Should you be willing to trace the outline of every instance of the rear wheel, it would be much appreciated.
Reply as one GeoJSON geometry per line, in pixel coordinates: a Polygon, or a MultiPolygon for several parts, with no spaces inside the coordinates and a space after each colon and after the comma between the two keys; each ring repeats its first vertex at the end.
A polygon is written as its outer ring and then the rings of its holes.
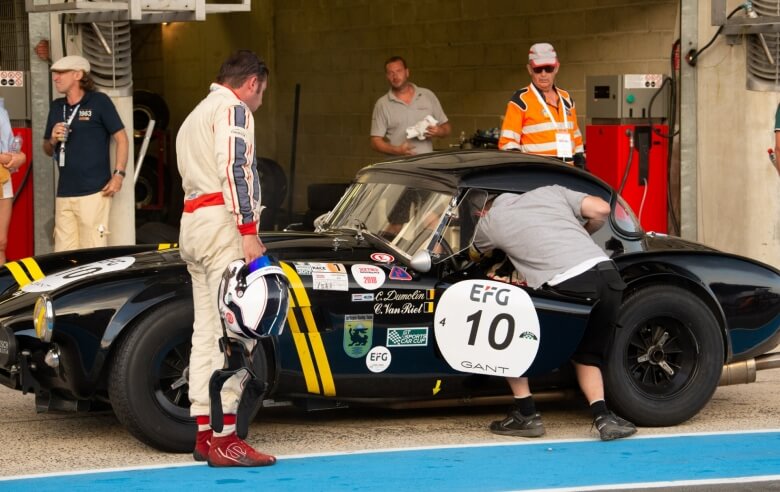
{"type": "Polygon", "coordinates": [[[161,450],[171,452],[187,452],[193,450],[195,433],[194,419],[190,417],[187,379],[193,318],[191,301],[187,300],[157,307],[132,328],[132,332],[122,340],[117,349],[111,370],[109,386],[109,397],[116,416],[129,432],[144,443],[161,450]]]}
{"type": "Polygon", "coordinates": [[[653,286],[634,293],[622,305],[619,318],[620,327],[617,331],[604,374],[607,401],[619,414],[642,426],[667,426],[682,423],[698,413],[710,400],[719,383],[724,359],[724,342],[718,322],[712,312],[698,297],[679,287],[653,286]]]}

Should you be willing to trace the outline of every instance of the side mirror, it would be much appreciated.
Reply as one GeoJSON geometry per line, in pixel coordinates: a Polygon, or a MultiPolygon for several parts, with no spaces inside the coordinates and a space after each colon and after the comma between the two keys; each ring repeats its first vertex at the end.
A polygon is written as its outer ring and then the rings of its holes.
{"type": "Polygon", "coordinates": [[[430,253],[426,250],[421,250],[416,253],[412,257],[410,262],[410,266],[416,271],[423,273],[430,271],[432,265],[432,261],[430,253]]]}

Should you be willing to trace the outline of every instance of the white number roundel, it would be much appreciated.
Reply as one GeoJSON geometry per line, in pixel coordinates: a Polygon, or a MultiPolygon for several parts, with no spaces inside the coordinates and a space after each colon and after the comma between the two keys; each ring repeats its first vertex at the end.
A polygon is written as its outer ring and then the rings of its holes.
{"type": "Polygon", "coordinates": [[[135,260],[133,257],[116,257],[95,262],[83,265],[46,276],[39,280],[28,284],[20,289],[26,292],[46,292],[54,290],[84,278],[116,271],[125,270],[134,264],[135,260]]]}
{"type": "Polygon", "coordinates": [[[537,354],[540,340],[539,320],[530,297],[522,288],[509,284],[488,280],[468,280],[457,283],[445,290],[436,307],[434,329],[436,342],[447,363],[454,369],[464,372],[509,377],[522,376],[532,364],[537,354]]]}

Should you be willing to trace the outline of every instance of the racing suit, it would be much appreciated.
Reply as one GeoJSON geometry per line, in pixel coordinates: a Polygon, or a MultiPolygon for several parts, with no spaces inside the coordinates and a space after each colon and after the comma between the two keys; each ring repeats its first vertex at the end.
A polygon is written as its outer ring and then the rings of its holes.
{"type": "MultiPolygon", "coordinates": [[[[556,87],[560,102],[557,108],[547,105],[537,89],[532,84],[515,92],[508,103],[502,126],[498,147],[502,150],[520,150],[527,153],[560,157],[557,152],[556,133],[569,133],[572,145],[572,154],[582,154],[584,150],[581,133],[578,126],[575,105],[568,92],[556,87]]],[[[567,162],[573,162],[571,157],[561,159],[567,162]]]]}
{"type": "MultiPolygon", "coordinates": [[[[209,415],[209,400],[208,383],[213,372],[223,367],[224,359],[217,342],[223,334],[217,302],[218,287],[225,268],[231,261],[244,258],[241,235],[256,234],[260,210],[260,188],[255,155],[254,121],[251,110],[227,87],[215,83],[210,86],[210,92],[187,117],[181,126],[176,139],[178,169],[181,176],[185,199],[180,232],[180,252],[192,278],[194,310],[194,321],[189,373],[190,415],[195,416],[209,415]]],[[[236,413],[244,383],[241,375],[235,375],[223,385],[221,396],[224,415],[236,413]]]]}

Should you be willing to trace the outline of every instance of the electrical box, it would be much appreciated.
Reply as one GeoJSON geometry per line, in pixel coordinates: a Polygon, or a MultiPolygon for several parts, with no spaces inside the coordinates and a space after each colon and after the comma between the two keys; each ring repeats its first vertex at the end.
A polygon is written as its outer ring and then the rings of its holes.
{"type": "Polygon", "coordinates": [[[664,75],[660,74],[623,74],[619,75],[586,76],[586,93],[587,99],[586,116],[593,120],[606,120],[657,119],[668,117],[669,95],[670,88],[669,83],[663,85],[664,75]]]}
{"type": "Polygon", "coordinates": [[[0,97],[3,101],[5,109],[8,111],[10,120],[31,120],[31,102],[29,86],[29,72],[17,71],[0,71],[0,97]]]}

